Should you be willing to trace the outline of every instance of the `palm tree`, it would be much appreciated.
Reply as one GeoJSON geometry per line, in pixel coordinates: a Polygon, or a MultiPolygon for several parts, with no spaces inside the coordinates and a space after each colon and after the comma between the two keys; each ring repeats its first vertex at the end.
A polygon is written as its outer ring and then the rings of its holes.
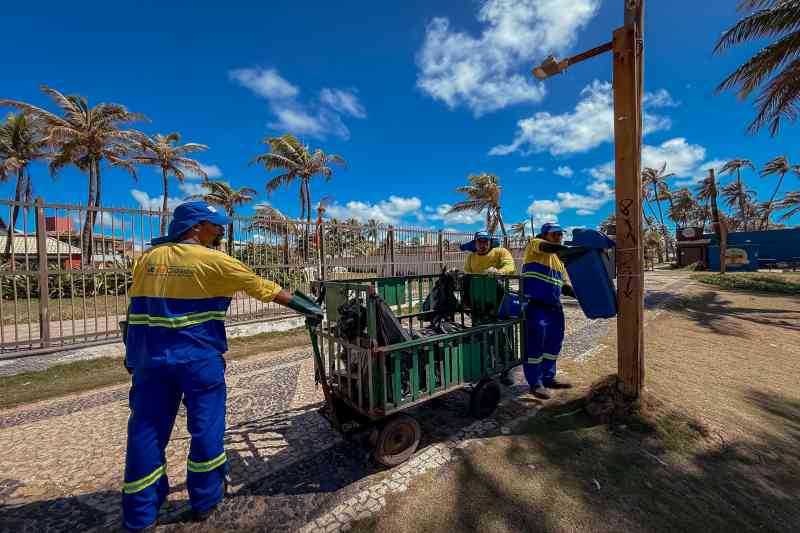
{"type": "Polygon", "coordinates": [[[708,170],[709,174],[697,188],[697,194],[699,199],[705,199],[711,208],[714,231],[717,235],[720,245],[720,273],[725,275],[726,271],[727,233],[727,223],[723,220],[719,210],[717,201],[718,191],[714,168],[708,170]]]}
{"type": "Polygon", "coordinates": [[[308,146],[303,145],[294,135],[288,133],[282,136],[266,138],[261,142],[269,147],[270,151],[254,158],[251,163],[263,164],[268,172],[279,169],[286,171],[269,179],[266,184],[266,189],[269,195],[283,185],[288,186],[298,179],[300,183],[300,189],[301,219],[305,218],[307,223],[305,234],[308,241],[308,234],[311,223],[312,203],[310,184],[312,177],[319,175],[329,182],[333,173],[332,163],[346,167],[346,162],[341,156],[334,154],[327,154],[319,148],[312,153],[308,146]]]}
{"type": "MultiPolygon", "coordinates": [[[[751,160],[743,159],[734,159],[724,164],[720,169],[720,175],[730,175],[736,172],[737,178],[737,187],[729,189],[737,194],[736,199],[738,203],[740,213],[740,217],[744,225],[744,231],[747,231],[745,207],[747,195],[743,192],[747,190],[743,187],[741,180],[741,168],[749,168],[754,171],[756,170],[751,160]]],[[[737,204],[728,204],[732,207],[737,204]]]]}
{"type": "Polygon", "coordinates": [[[16,184],[14,202],[10,222],[7,229],[7,236],[5,254],[9,254],[11,250],[13,235],[21,203],[29,204],[31,202],[32,186],[28,166],[32,161],[44,158],[49,155],[46,149],[46,140],[41,130],[40,123],[33,117],[24,113],[16,114],[8,114],[5,124],[0,125],[0,181],[5,182],[14,174],[16,178],[16,184]]]}
{"type": "Polygon", "coordinates": [[[502,188],[498,185],[500,178],[494,174],[482,173],[468,176],[469,185],[457,188],[456,192],[467,194],[467,199],[457,203],[450,208],[447,214],[469,211],[480,213],[486,210],[486,225],[488,231],[494,232],[499,223],[504,240],[507,236],[506,229],[501,214],[500,196],[502,188]]]}
{"type": "Polygon", "coordinates": [[[697,203],[688,189],[684,188],[676,191],[672,193],[668,215],[675,223],[685,227],[689,224],[689,220],[693,211],[696,207],[697,203]]]}
{"type": "Polygon", "coordinates": [[[132,164],[160,167],[163,181],[163,201],[160,228],[161,235],[165,234],[167,225],[168,181],[169,175],[173,175],[182,183],[185,178],[184,172],[187,171],[206,180],[208,176],[197,161],[186,157],[190,153],[208,150],[206,145],[191,143],[180,145],[180,135],[174,132],[167,135],[157,134],[151,137],[143,135],[134,139],[132,145],[138,154],[130,159],[132,164]]]}
{"type": "Polygon", "coordinates": [[[800,98],[800,24],[800,0],[743,0],[739,5],[739,11],[752,11],[724,33],[716,44],[715,54],[737,45],[765,38],[775,39],[742,64],[717,87],[717,92],[735,88],[740,99],[745,100],[756,88],[763,87],[755,101],[758,111],[748,130],[753,134],[769,123],[771,136],[777,134],[782,117],[793,121],[797,118],[797,105],[800,98]]]}
{"type": "Polygon", "coordinates": [[[599,225],[597,229],[603,233],[611,235],[616,233],[616,213],[612,211],[599,225]]]}
{"type": "Polygon", "coordinates": [[[669,246],[670,241],[666,227],[664,223],[663,213],[661,205],[661,201],[671,198],[666,180],[674,176],[674,173],[666,173],[667,164],[665,161],[660,169],[647,167],[642,170],[642,184],[648,191],[648,197],[652,198],[658,208],[659,219],[661,224],[660,229],[665,245],[665,251],[669,253],[669,246]],[[650,188],[652,191],[652,197],[649,193],[650,188]]]}
{"type": "Polygon", "coordinates": [[[511,231],[512,235],[520,237],[524,240],[526,236],[526,227],[529,221],[525,220],[527,221],[522,221],[511,225],[511,231]]]}
{"type": "Polygon", "coordinates": [[[748,221],[750,220],[752,212],[750,205],[755,197],[755,191],[747,188],[743,183],[734,181],[724,186],[720,191],[725,200],[725,204],[733,210],[738,206],[738,214],[733,217],[736,222],[737,229],[747,232],[748,226],[748,221]]]}
{"type": "Polygon", "coordinates": [[[760,173],[762,177],[769,176],[775,174],[779,175],[778,183],[770,198],[764,208],[764,217],[762,220],[762,229],[768,229],[768,220],[771,214],[774,200],[779,191],[785,176],[788,172],[792,172],[796,175],[800,176],[800,165],[791,165],[785,156],[779,156],[766,163],[760,173]]]}
{"type": "Polygon", "coordinates": [[[297,224],[289,219],[286,215],[276,208],[266,204],[262,204],[257,207],[251,223],[245,230],[252,231],[255,229],[261,229],[270,234],[276,235],[282,238],[283,264],[289,265],[289,236],[299,234],[297,224]]]}
{"type": "Polygon", "coordinates": [[[87,174],[89,180],[88,197],[82,239],[82,260],[84,264],[91,262],[93,225],[101,205],[101,163],[106,160],[113,166],[122,166],[136,178],[135,166],[123,158],[130,152],[129,142],[142,134],[132,130],[124,130],[119,128],[132,122],[146,120],[143,114],[129,112],[123,105],[102,103],[90,108],[86,98],[78,95],[67,95],[43,85],[41,90],[52,98],[64,115],[59,116],[39,107],[13,100],[0,100],[0,106],[10,106],[28,113],[40,121],[47,137],[46,143],[56,150],[49,165],[50,174],[55,177],[60,170],[69,165],[73,165],[87,174]]]}
{"type": "Polygon", "coordinates": [[[778,203],[779,209],[787,209],[789,210],[778,219],[781,221],[789,221],[791,217],[799,213],[800,213],[800,191],[788,192],[785,197],[778,203]]]}
{"type": "MultiPolygon", "coordinates": [[[[203,200],[209,203],[221,206],[226,212],[228,216],[232,219],[234,215],[234,209],[239,206],[251,202],[257,193],[254,189],[245,187],[238,190],[234,189],[228,182],[209,180],[202,183],[201,185],[208,190],[208,194],[188,196],[186,200],[203,200]]],[[[227,253],[233,256],[234,246],[234,241],[233,222],[232,220],[227,229],[227,253]]]]}

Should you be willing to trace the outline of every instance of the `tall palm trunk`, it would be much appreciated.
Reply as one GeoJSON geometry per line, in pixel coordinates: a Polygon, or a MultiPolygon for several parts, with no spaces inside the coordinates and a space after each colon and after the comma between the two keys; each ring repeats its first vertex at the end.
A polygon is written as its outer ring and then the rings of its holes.
{"type": "Polygon", "coordinates": [[[91,263],[92,245],[94,217],[94,211],[96,203],[98,186],[98,182],[96,174],[96,168],[93,161],[89,165],[89,188],[88,197],[81,240],[81,265],[87,265],[91,263]]]}
{"type": "Polygon", "coordinates": [[[303,179],[302,186],[304,190],[304,198],[305,203],[303,207],[303,210],[305,214],[306,222],[304,230],[303,251],[303,258],[306,263],[309,259],[310,255],[310,236],[311,214],[312,209],[311,206],[310,179],[303,179]]]}
{"type": "MultiPolygon", "coordinates": [[[[501,229],[501,232],[503,236],[503,241],[507,241],[507,234],[505,226],[499,209],[497,209],[496,212],[496,217],[501,229]]],[[[504,243],[507,247],[507,242],[504,243]]]]}
{"type": "Polygon", "coordinates": [[[5,254],[9,255],[11,251],[12,241],[20,206],[22,200],[23,192],[26,188],[24,169],[24,165],[18,169],[17,176],[17,181],[15,191],[15,205],[13,206],[11,218],[10,222],[7,228],[7,237],[6,241],[5,254]]]}
{"type": "Polygon", "coordinates": [[[160,235],[166,235],[167,223],[168,195],[168,175],[166,167],[162,167],[163,187],[163,198],[161,214],[160,229],[160,235]]]}
{"type": "Polygon", "coordinates": [[[745,201],[745,197],[741,182],[740,169],[737,169],[737,184],[739,192],[739,196],[738,200],[740,211],[740,215],[742,222],[742,227],[744,231],[747,231],[747,223],[745,201]]]}
{"type": "Polygon", "coordinates": [[[661,226],[660,228],[660,232],[664,241],[664,249],[666,256],[666,260],[669,261],[670,247],[663,216],[663,211],[660,202],[656,183],[653,183],[654,196],[654,200],[658,209],[658,213],[661,226]]]}
{"type": "Polygon", "coordinates": [[[228,255],[233,256],[234,248],[234,228],[233,217],[234,213],[232,206],[226,209],[228,217],[232,220],[230,224],[228,224],[227,233],[228,236],[227,241],[227,251],[228,255]]]}
{"type": "Polygon", "coordinates": [[[726,271],[727,233],[727,227],[724,226],[725,223],[721,220],[717,202],[717,190],[714,169],[709,170],[712,179],[714,182],[710,198],[712,213],[712,219],[714,223],[714,228],[719,240],[720,256],[720,273],[725,275],[726,271]]]}
{"type": "Polygon", "coordinates": [[[768,202],[766,207],[764,216],[762,220],[762,229],[768,229],[768,220],[771,214],[771,209],[774,199],[778,193],[785,175],[785,173],[780,174],[778,183],[768,202]]]}

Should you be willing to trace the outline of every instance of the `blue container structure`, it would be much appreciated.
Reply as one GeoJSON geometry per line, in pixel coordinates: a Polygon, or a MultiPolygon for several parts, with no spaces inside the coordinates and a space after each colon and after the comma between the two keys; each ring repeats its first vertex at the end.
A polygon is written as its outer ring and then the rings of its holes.
{"type": "MultiPolygon", "coordinates": [[[[785,229],[749,232],[729,232],[727,242],[728,248],[742,248],[748,246],[758,246],[758,262],[763,266],[787,264],[800,264],[800,228],[794,229],[785,229]]],[[[708,234],[704,237],[710,239],[709,256],[709,263],[714,263],[716,267],[708,266],[712,270],[719,270],[719,252],[711,249],[719,245],[716,234],[708,234]]]]}
{"type": "Polygon", "coordinates": [[[601,232],[589,229],[575,229],[569,250],[559,254],[564,263],[581,309],[588,318],[611,318],[617,315],[617,304],[616,291],[611,277],[609,261],[605,251],[614,247],[616,243],[601,232]]]}
{"type": "Polygon", "coordinates": [[[498,317],[501,320],[506,320],[519,317],[521,313],[521,303],[519,294],[513,291],[509,291],[505,293],[499,308],[498,317]]]}
{"type": "MultiPolygon", "coordinates": [[[[747,244],[728,244],[727,253],[726,271],[731,272],[754,272],[758,270],[759,264],[759,246],[747,244]]],[[[718,245],[708,246],[708,271],[720,272],[720,248],[718,245]]]]}

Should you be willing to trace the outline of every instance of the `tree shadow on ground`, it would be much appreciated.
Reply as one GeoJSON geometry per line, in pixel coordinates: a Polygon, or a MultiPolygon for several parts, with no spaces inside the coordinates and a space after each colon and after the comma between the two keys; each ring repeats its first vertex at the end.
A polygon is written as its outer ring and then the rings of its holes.
{"type": "Polygon", "coordinates": [[[721,531],[798,531],[800,527],[800,447],[800,402],[781,396],[752,390],[745,396],[753,414],[758,416],[759,431],[745,434],[732,432],[734,439],[709,430],[702,422],[659,404],[649,416],[630,419],[616,426],[596,425],[581,409],[582,399],[567,405],[545,408],[533,422],[505,448],[505,462],[513,468],[523,469],[538,461],[536,470],[521,478],[524,487],[531,487],[529,497],[496,472],[489,472],[478,457],[467,456],[457,468],[457,531],[545,531],[578,529],[592,531],[721,531]],[[577,517],[593,516],[596,523],[569,523],[577,517]]]}
{"type": "Polygon", "coordinates": [[[776,309],[754,308],[737,306],[730,300],[725,299],[717,292],[708,291],[696,295],[680,297],[679,301],[673,302],[670,306],[670,310],[679,313],[700,326],[716,334],[741,337],[745,335],[736,326],[736,320],[743,320],[754,324],[768,326],[786,330],[800,332],[800,311],[785,309],[776,309]]]}

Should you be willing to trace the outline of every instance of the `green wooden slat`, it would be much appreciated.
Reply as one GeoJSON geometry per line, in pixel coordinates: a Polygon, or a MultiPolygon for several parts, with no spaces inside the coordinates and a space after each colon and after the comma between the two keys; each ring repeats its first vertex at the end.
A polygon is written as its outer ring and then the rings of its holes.
{"type": "Polygon", "coordinates": [[[393,352],[391,355],[393,359],[394,367],[393,383],[394,397],[394,402],[395,406],[400,406],[403,402],[401,391],[401,369],[400,360],[398,352],[393,352]]]}
{"type": "Polygon", "coordinates": [[[434,351],[432,346],[427,350],[428,354],[428,392],[430,395],[435,387],[435,376],[434,355],[434,351]]]}
{"type": "Polygon", "coordinates": [[[451,352],[452,349],[450,345],[445,345],[443,349],[444,366],[443,377],[444,381],[443,385],[446,387],[450,386],[451,383],[450,378],[451,352]]]}
{"type": "Polygon", "coordinates": [[[416,348],[412,353],[412,361],[411,384],[412,400],[418,399],[419,395],[419,371],[418,356],[419,352],[416,348]]]}

